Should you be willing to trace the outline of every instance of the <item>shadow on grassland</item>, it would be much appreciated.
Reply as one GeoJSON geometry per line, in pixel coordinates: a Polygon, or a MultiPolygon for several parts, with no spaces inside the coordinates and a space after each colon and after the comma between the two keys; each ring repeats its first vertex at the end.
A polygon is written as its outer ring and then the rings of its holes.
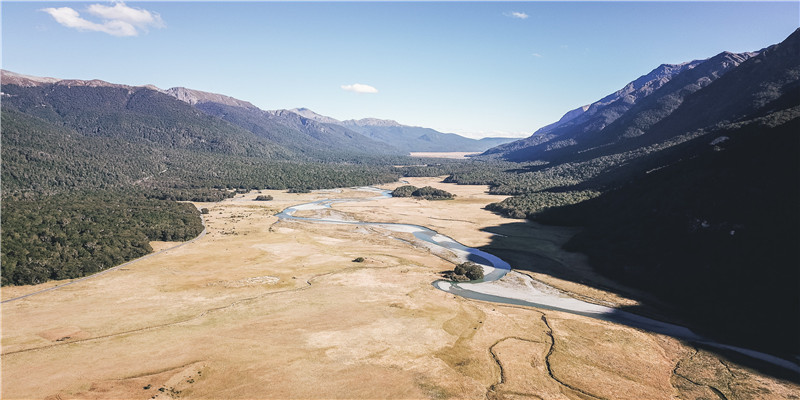
{"type": "MultiPolygon", "coordinates": [[[[715,310],[708,307],[724,307],[724,301],[706,302],[715,295],[711,292],[696,300],[707,304],[688,311],[691,301],[676,301],[672,298],[659,297],[635,285],[625,285],[600,273],[591,267],[586,256],[564,250],[562,246],[582,230],[578,228],[543,225],[525,220],[483,229],[494,234],[491,243],[480,249],[506,260],[515,269],[544,275],[561,280],[580,284],[612,293],[638,301],[640,305],[621,307],[619,312],[605,316],[601,319],[657,333],[665,334],[688,341],[693,345],[760,372],[778,378],[800,382],[800,375],[796,372],[718,345],[710,345],[711,341],[774,355],[785,360],[789,359],[799,369],[790,351],[776,351],[775,343],[786,343],[785,333],[752,328],[772,320],[798,318],[782,314],[780,309],[767,309],[757,316],[751,316],[745,313],[735,322],[707,317],[715,310]],[[631,321],[630,314],[637,315],[689,328],[694,334],[671,333],[657,327],[631,321]]],[[[720,315],[730,315],[730,310],[723,310],[720,315]]],[[[676,280],[670,279],[667,284],[676,280]]]]}

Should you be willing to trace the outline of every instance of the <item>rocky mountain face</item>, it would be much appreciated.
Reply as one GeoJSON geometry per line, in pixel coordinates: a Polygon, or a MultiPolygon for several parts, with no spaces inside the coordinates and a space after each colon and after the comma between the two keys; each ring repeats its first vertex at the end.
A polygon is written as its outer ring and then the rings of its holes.
{"type": "Polygon", "coordinates": [[[334,124],[341,125],[341,121],[336,119],[318,114],[311,110],[307,108],[296,108],[294,109],[288,110],[308,119],[323,123],[334,124]]]}
{"type": "Polygon", "coordinates": [[[199,103],[212,102],[237,107],[252,109],[258,108],[248,102],[224,95],[196,90],[180,87],[173,87],[163,92],[191,105],[195,105],[199,103]]]}
{"type": "Polygon", "coordinates": [[[539,129],[535,133],[545,133],[550,132],[569,123],[571,125],[579,125],[588,122],[593,116],[600,114],[598,119],[592,121],[582,129],[601,129],[614,120],[616,114],[624,113],[627,107],[631,106],[641,99],[651,94],[677,75],[695,67],[704,61],[697,60],[680,64],[663,64],[646,74],[629,83],[621,89],[594,103],[567,112],[558,122],[539,129]]]}
{"type": "Polygon", "coordinates": [[[37,86],[43,84],[51,84],[60,81],[56,78],[31,76],[15,73],[10,71],[2,70],[0,73],[0,80],[4,85],[11,84],[24,87],[37,86]]]}
{"type": "Polygon", "coordinates": [[[660,114],[667,114],[678,105],[684,96],[706,85],[756,53],[731,54],[723,53],[708,60],[697,60],[675,65],[664,64],[631,82],[619,90],[589,105],[569,111],[557,122],[540,129],[530,137],[488,150],[485,155],[495,154],[507,159],[517,161],[533,160],[537,159],[551,161],[555,154],[574,153],[592,147],[605,145],[619,141],[618,135],[610,135],[605,132],[623,129],[626,136],[635,136],[643,130],[634,123],[646,120],[645,124],[651,123],[660,114]],[[639,119],[629,116],[621,122],[617,122],[623,115],[636,113],[636,110],[630,111],[637,105],[646,111],[639,119]],[[679,76],[681,84],[666,85],[679,76]],[[659,100],[664,103],[664,110],[652,111],[658,107],[659,100]],[[639,105],[646,99],[650,102],[648,106],[639,105]],[[635,126],[622,126],[633,121],[635,126]]]}

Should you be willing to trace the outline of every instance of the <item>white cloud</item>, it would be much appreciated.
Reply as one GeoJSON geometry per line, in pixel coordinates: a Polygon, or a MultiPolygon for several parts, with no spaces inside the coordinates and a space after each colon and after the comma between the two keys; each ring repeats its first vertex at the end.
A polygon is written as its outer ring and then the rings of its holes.
{"type": "Polygon", "coordinates": [[[523,12],[513,11],[515,12],[509,12],[504,14],[505,16],[518,19],[525,19],[529,18],[529,15],[523,12]]]}
{"type": "Polygon", "coordinates": [[[116,4],[112,7],[99,4],[93,4],[88,7],[88,12],[101,18],[108,20],[125,21],[139,28],[144,29],[151,25],[158,28],[165,27],[164,23],[159,14],[142,9],[129,7],[120,2],[116,4]]]}
{"type": "Polygon", "coordinates": [[[357,83],[349,85],[342,85],[341,88],[346,91],[349,91],[359,93],[378,93],[378,90],[374,87],[364,84],[357,83]]]}
{"type": "Polygon", "coordinates": [[[115,36],[136,36],[141,32],[146,32],[149,27],[163,28],[165,25],[159,14],[142,9],[129,7],[120,1],[112,6],[93,4],[87,8],[88,13],[100,18],[99,23],[82,18],[79,12],[69,7],[53,8],[45,8],[40,10],[49,14],[61,25],[83,31],[90,31],[103,32],[115,36]]]}
{"type": "Polygon", "coordinates": [[[543,57],[544,56],[539,53],[533,53],[532,56],[539,58],[543,57]]]}

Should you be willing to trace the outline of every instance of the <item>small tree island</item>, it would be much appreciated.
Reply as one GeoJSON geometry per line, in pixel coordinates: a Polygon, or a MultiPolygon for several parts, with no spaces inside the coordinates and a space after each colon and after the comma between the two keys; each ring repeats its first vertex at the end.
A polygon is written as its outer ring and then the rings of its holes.
{"type": "Polygon", "coordinates": [[[468,261],[456,266],[453,271],[444,272],[444,277],[449,280],[454,281],[461,282],[482,279],[484,276],[482,267],[474,262],[468,261]]]}
{"type": "Polygon", "coordinates": [[[456,196],[446,191],[428,186],[420,188],[410,185],[397,187],[392,193],[392,197],[414,197],[429,200],[448,200],[452,199],[456,196]]]}

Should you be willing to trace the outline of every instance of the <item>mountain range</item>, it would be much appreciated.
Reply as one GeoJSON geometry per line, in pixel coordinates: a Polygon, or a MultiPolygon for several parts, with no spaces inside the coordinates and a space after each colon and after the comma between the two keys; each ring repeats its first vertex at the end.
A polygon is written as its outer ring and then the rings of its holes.
{"type": "Polygon", "coordinates": [[[306,108],[296,108],[291,111],[310,119],[320,122],[341,125],[372,139],[389,144],[396,148],[409,152],[481,152],[498,145],[510,142],[515,139],[498,137],[490,137],[479,139],[472,139],[451,133],[442,133],[429,128],[402,125],[396,121],[371,118],[341,121],[328,117],[320,115],[306,108]]]}
{"type": "MultiPolygon", "coordinates": [[[[399,130],[394,137],[388,132],[379,140],[360,133],[360,124],[344,123],[316,114],[309,118],[301,111],[282,110],[264,111],[248,102],[224,95],[179,87],[163,90],[151,85],[132,86],[101,81],[35,77],[2,70],[3,168],[4,193],[25,190],[51,192],[80,187],[128,187],[132,185],[166,185],[173,188],[218,186],[291,187],[304,186],[299,176],[292,178],[285,171],[281,174],[255,173],[269,164],[273,170],[279,162],[364,163],[367,159],[386,166],[411,151],[480,151],[489,148],[495,141],[479,141],[428,129],[407,127],[394,123],[390,128],[399,130]],[[419,141],[411,138],[408,131],[421,130],[419,141]]],[[[397,173],[389,170],[379,173],[388,176],[397,173]]],[[[356,182],[343,179],[342,184],[356,182]]],[[[330,176],[323,179],[332,183],[330,176]]]]}
{"type": "MultiPolygon", "coordinates": [[[[405,126],[392,121],[385,121],[369,118],[344,122],[317,114],[305,108],[290,110],[262,110],[249,102],[220,94],[179,87],[163,90],[151,85],[135,87],[96,80],[75,80],[37,77],[2,71],[2,84],[27,88],[29,92],[34,88],[57,87],[62,91],[75,88],[76,96],[85,95],[91,88],[97,91],[116,89],[138,92],[141,97],[146,90],[168,95],[210,115],[252,132],[259,139],[269,141],[274,146],[314,158],[346,157],[353,154],[377,154],[398,155],[410,152],[434,152],[447,151],[480,152],[496,145],[514,140],[509,138],[491,138],[476,140],[427,128],[405,126]]],[[[9,89],[6,100],[17,106],[14,89],[9,89]]]]}

